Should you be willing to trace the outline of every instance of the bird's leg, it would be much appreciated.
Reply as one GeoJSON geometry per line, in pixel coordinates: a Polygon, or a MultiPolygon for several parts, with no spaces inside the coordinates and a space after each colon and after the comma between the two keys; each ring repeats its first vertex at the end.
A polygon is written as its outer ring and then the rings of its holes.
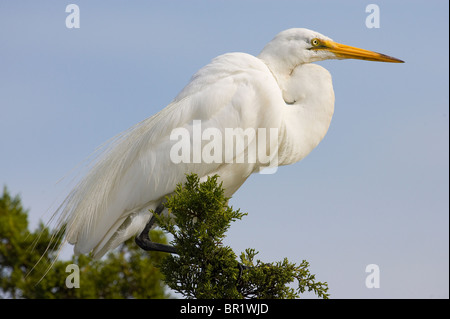
{"type": "Polygon", "coordinates": [[[239,274],[238,277],[237,281],[239,281],[241,278],[244,270],[246,270],[252,267],[248,266],[246,266],[240,263],[238,263],[239,274]]]}
{"type": "MultiPolygon", "coordinates": [[[[176,249],[172,246],[169,245],[156,243],[151,241],[149,237],[149,232],[155,222],[155,218],[156,217],[152,216],[141,233],[135,237],[135,241],[138,246],[144,250],[149,251],[158,251],[170,253],[177,253],[176,249]]],[[[160,204],[155,210],[155,214],[160,215],[164,209],[164,205],[160,204]]]]}

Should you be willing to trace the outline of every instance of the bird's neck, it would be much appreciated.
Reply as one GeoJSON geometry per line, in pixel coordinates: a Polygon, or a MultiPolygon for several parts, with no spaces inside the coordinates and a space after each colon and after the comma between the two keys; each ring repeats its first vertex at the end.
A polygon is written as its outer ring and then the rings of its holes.
{"type": "Polygon", "coordinates": [[[334,94],[332,86],[331,76],[327,70],[320,66],[313,64],[305,64],[299,66],[292,71],[290,75],[285,75],[279,77],[284,81],[279,84],[282,90],[283,98],[286,103],[282,111],[282,123],[280,135],[280,144],[278,156],[280,165],[286,165],[294,163],[302,159],[310,153],[320,142],[324,137],[329,127],[334,110],[334,94]]]}
{"type": "Polygon", "coordinates": [[[263,50],[257,57],[262,60],[267,66],[272,73],[281,89],[287,81],[288,82],[291,77],[293,70],[299,65],[293,61],[288,60],[282,59],[276,56],[274,57],[270,50],[263,50]]]}

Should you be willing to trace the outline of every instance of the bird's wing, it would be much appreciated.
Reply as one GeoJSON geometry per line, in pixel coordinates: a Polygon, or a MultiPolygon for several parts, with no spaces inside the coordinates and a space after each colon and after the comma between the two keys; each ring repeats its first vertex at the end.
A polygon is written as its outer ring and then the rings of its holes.
{"type": "MultiPolygon", "coordinates": [[[[203,177],[216,173],[227,175],[227,181],[224,185],[236,190],[254,169],[255,164],[245,166],[233,174],[222,168],[226,165],[222,162],[216,163],[193,162],[191,149],[191,161],[187,163],[175,163],[171,157],[171,150],[178,141],[170,138],[175,129],[184,128],[192,140],[196,123],[201,123],[201,129],[214,128],[222,132],[227,128],[250,128],[267,127],[276,120],[276,112],[266,106],[282,101],[281,94],[272,75],[264,63],[252,56],[241,53],[233,53],[218,57],[195,74],[189,83],[167,107],[155,115],[139,123],[120,135],[107,146],[92,168],[68,196],[60,208],[60,223],[66,225],[67,240],[75,246],[74,250],[78,253],[87,253],[93,249],[104,252],[104,247],[128,217],[144,209],[153,208],[167,195],[173,192],[177,184],[185,181],[185,174],[194,172],[203,177]]],[[[139,228],[127,233],[119,240],[124,241],[141,230],[145,225],[141,219],[139,228]]],[[[151,217],[147,211],[146,220],[151,217]]]]}

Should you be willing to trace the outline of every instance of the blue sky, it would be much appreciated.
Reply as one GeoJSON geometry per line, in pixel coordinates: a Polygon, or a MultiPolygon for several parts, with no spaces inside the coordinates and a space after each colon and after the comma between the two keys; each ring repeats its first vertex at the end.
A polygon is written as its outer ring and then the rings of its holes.
{"type": "Polygon", "coordinates": [[[405,64],[390,64],[350,60],[320,62],[331,72],[336,96],[335,115],[326,137],[310,155],[299,163],[279,169],[275,175],[253,175],[234,196],[230,204],[249,214],[241,221],[231,226],[226,242],[238,253],[249,247],[260,250],[259,258],[266,262],[282,260],[285,256],[292,261],[308,260],[318,279],[329,283],[331,296],[337,298],[449,298],[449,152],[448,1],[190,1],[66,1],[8,1],[0,2],[0,184],[7,185],[11,193],[21,195],[25,207],[30,208],[30,222],[35,227],[39,219],[45,220],[66,189],[67,182],[57,183],[104,142],[118,133],[164,108],[188,82],[192,74],[216,56],[227,52],[240,51],[256,55],[279,32],[290,27],[305,27],[326,35],[338,42],[384,53],[405,60],[405,64]],[[70,29],[65,27],[65,6],[75,2],[80,8],[80,29],[70,29]],[[365,8],[372,2],[380,7],[380,28],[367,29],[365,8]],[[380,288],[368,289],[365,285],[367,264],[377,264],[380,269],[380,288]]]}

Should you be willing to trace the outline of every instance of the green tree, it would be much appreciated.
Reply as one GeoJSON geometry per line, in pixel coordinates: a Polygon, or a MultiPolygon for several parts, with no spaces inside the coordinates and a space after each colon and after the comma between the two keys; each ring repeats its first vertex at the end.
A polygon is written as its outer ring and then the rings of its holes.
{"type": "MultiPolygon", "coordinates": [[[[61,242],[62,232],[52,232],[41,223],[33,233],[28,230],[28,211],[23,208],[19,196],[12,197],[5,187],[0,198],[0,298],[168,298],[166,287],[162,281],[162,275],[154,264],[160,262],[166,254],[157,252],[145,252],[136,246],[133,240],[126,241],[120,248],[100,261],[96,261],[86,256],[73,257],[67,261],[55,259],[58,253],[58,247],[61,242]],[[80,288],[68,288],[65,281],[71,272],[66,272],[66,267],[72,263],[78,266],[80,288]]],[[[151,231],[152,240],[162,242],[168,241],[161,231],[151,231]]]]}
{"type": "MultiPolygon", "coordinates": [[[[133,239],[126,242],[116,251],[100,261],[95,261],[86,256],[73,257],[69,262],[56,259],[63,232],[52,232],[41,223],[35,232],[28,232],[27,210],[23,209],[19,196],[11,197],[5,186],[0,202],[0,297],[15,298],[168,298],[163,281],[171,288],[188,298],[298,298],[304,291],[312,291],[322,298],[327,298],[328,283],[317,282],[308,269],[309,264],[304,260],[298,265],[285,259],[281,262],[265,263],[255,259],[257,252],[251,248],[240,254],[240,262],[231,248],[221,244],[232,221],[240,220],[246,214],[229,207],[221,184],[216,183],[218,176],[212,177],[202,184],[196,174],[188,175],[185,185],[178,185],[174,196],[168,197],[165,206],[169,211],[169,216],[156,216],[158,223],[163,230],[173,235],[173,244],[179,254],[173,255],[157,252],[145,252],[136,246],[133,239]],[[66,270],[69,264],[78,265],[80,288],[67,288],[66,281],[69,274],[66,270]],[[297,289],[292,288],[288,284],[297,281],[297,289]]],[[[152,230],[150,236],[152,241],[166,243],[166,238],[161,231],[152,230]]]]}
{"type": "Polygon", "coordinates": [[[200,183],[198,176],[193,174],[187,176],[187,181],[184,186],[178,185],[173,196],[167,198],[165,205],[169,212],[168,216],[161,215],[157,217],[158,223],[163,230],[172,234],[174,238],[172,242],[178,254],[169,256],[161,261],[160,267],[167,285],[174,290],[189,298],[298,298],[304,291],[312,291],[319,297],[328,299],[328,283],[316,282],[315,275],[310,274],[308,262],[304,260],[298,265],[285,259],[281,262],[265,263],[255,259],[257,252],[253,249],[248,249],[240,255],[240,263],[231,248],[221,244],[232,221],[240,220],[245,214],[228,206],[228,199],[224,195],[223,185],[217,183],[218,176],[209,177],[204,183],[200,183]],[[292,288],[288,284],[297,281],[297,289],[292,288]]]}

